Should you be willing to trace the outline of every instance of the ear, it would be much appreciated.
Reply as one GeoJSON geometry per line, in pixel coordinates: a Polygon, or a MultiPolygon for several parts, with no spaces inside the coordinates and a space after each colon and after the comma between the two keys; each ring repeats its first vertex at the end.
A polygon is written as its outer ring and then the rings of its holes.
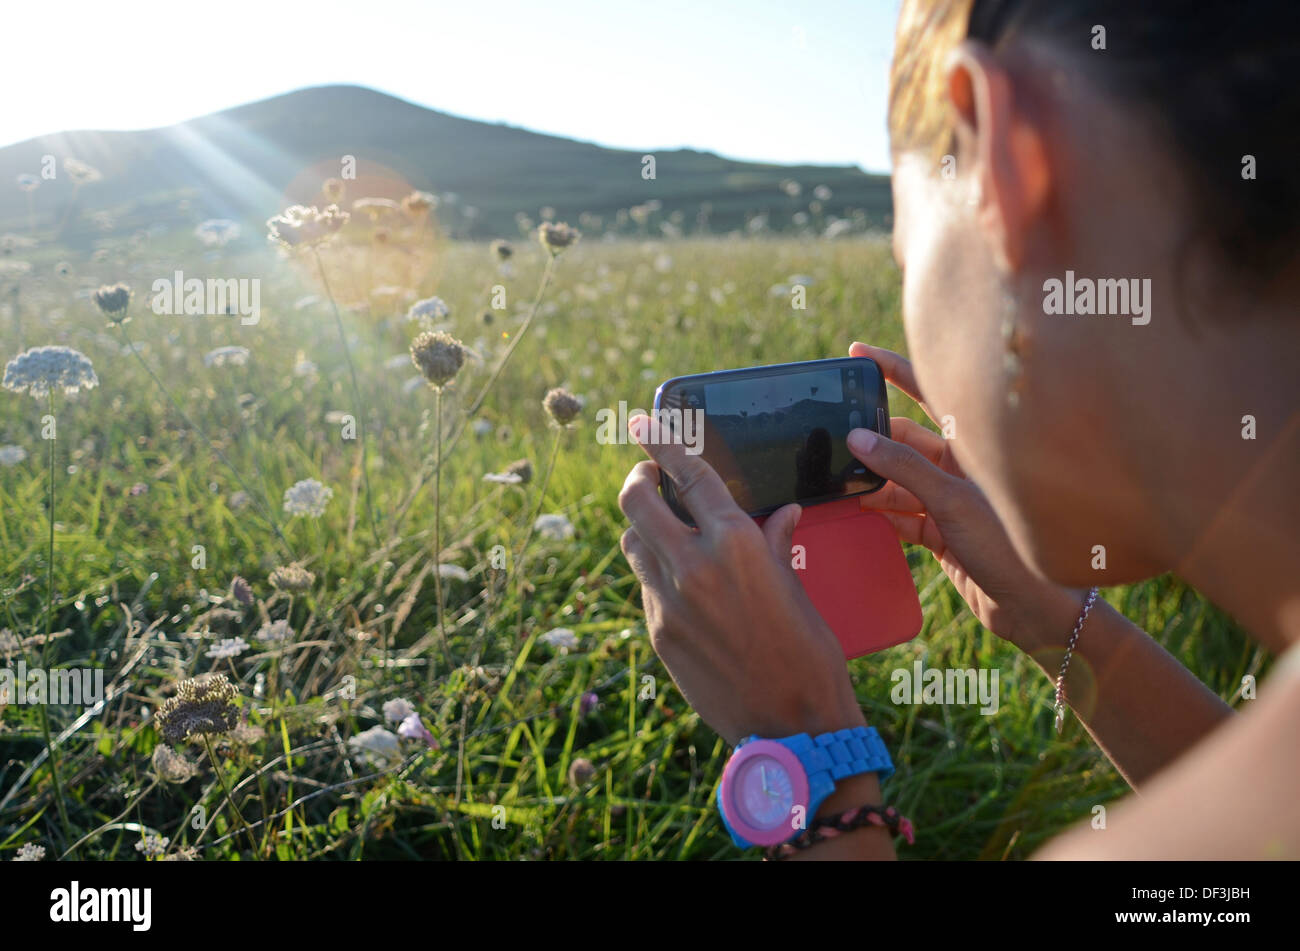
{"type": "Polygon", "coordinates": [[[1029,238],[1045,209],[1051,186],[1052,174],[1042,127],[1029,110],[1024,88],[1017,97],[1017,81],[986,44],[967,40],[954,49],[948,61],[948,93],[956,115],[956,133],[959,151],[965,156],[976,196],[978,220],[988,236],[1000,266],[1013,273],[1022,267],[1029,238]]]}

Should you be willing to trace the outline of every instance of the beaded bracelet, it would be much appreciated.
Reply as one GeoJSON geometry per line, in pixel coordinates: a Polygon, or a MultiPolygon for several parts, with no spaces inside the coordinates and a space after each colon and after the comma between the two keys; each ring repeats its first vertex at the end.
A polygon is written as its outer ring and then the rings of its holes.
{"type": "Polygon", "coordinates": [[[810,827],[801,832],[796,838],[766,849],[766,860],[782,860],[817,843],[856,829],[869,826],[888,828],[894,836],[902,835],[910,845],[914,843],[914,827],[910,820],[900,815],[894,807],[887,807],[866,805],[852,808],[836,815],[815,819],[810,827]]]}

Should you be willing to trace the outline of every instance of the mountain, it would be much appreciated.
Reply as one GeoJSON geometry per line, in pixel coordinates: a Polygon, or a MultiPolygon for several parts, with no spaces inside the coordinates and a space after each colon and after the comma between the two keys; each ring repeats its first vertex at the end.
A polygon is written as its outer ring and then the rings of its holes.
{"type": "MultiPolygon", "coordinates": [[[[360,86],[323,86],[303,89],[164,128],[129,132],[70,132],[39,137],[0,149],[0,231],[24,232],[33,212],[38,226],[62,228],[62,241],[84,247],[103,231],[132,231],[155,225],[188,226],[205,217],[225,217],[259,223],[291,203],[321,204],[320,182],[342,172],[346,155],[356,158],[356,181],[348,181],[348,200],[369,196],[399,198],[414,188],[440,195],[439,222],[455,235],[480,238],[518,234],[517,213],[536,219],[542,206],[553,207],[557,219],[576,223],[580,214],[598,215],[611,228],[619,210],[658,201],[648,225],[653,230],[673,212],[685,232],[695,231],[705,206],[709,231],[722,232],[744,227],[754,215],[767,214],[770,228],[787,229],[795,212],[808,212],[814,186],[825,185],[832,194],[811,217],[811,226],[823,226],[832,217],[852,217],[876,227],[888,227],[891,206],[887,176],[869,175],[855,167],[788,166],[737,161],[694,150],[655,151],[655,178],[643,178],[643,154],[445,114],[360,86]],[[62,164],[68,156],[89,163],[102,173],[103,179],[74,189],[62,164]],[[56,159],[58,174],[28,195],[12,185],[21,173],[38,175],[56,159]],[[791,180],[803,186],[798,198],[784,193],[780,183],[791,180]]],[[[637,223],[624,220],[622,231],[635,234],[637,223]]]]}

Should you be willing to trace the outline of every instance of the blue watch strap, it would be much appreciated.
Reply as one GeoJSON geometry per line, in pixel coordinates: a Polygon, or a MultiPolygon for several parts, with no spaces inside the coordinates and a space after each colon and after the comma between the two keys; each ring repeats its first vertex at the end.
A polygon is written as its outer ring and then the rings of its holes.
{"type": "Polygon", "coordinates": [[[867,772],[877,772],[882,782],[894,773],[894,767],[887,749],[874,727],[861,726],[850,729],[843,729],[810,737],[806,734],[790,738],[790,744],[811,777],[818,773],[828,773],[832,781],[867,772]]]}

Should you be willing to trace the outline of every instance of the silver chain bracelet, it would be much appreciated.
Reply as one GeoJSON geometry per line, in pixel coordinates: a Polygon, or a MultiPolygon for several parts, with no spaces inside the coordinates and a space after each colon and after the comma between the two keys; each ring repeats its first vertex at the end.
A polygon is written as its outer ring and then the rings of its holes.
{"type": "Polygon", "coordinates": [[[1063,725],[1066,709],[1064,697],[1064,685],[1066,673],[1083,626],[1098,595],[1098,588],[1094,585],[1089,591],[1082,607],[1080,614],[1069,639],[1056,684],[1055,697],[1055,730],[1059,734],[1063,725]]]}

